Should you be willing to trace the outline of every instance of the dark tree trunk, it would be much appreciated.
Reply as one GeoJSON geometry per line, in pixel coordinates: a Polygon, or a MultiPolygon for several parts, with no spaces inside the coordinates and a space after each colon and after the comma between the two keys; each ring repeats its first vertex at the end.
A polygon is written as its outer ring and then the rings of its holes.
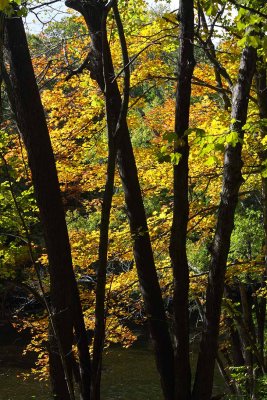
{"type": "Polygon", "coordinates": [[[230,330],[230,334],[232,345],[233,365],[236,366],[243,366],[244,364],[244,360],[241,348],[241,344],[240,337],[238,331],[235,327],[231,327],[230,330]]]}
{"type": "Polygon", "coordinates": [[[230,374],[229,373],[229,369],[228,371],[227,366],[225,366],[219,354],[218,353],[216,359],[218,368],[229,390],[232,395],[236,395],[238,394],[232,378],[230,374]]]}
{"type": "Polygon", "coordinates": [[[109,154],[107,172],[107,177],[102,205],[100,232],[99,257],[97,269],[96,305],[95,310],[95,328],[93,348],[92,377],[92,400],[100,400],[100,387],[102,363],[102,355],[105,338],[105,296],[106,278],[108,249],[108,236],[111,206],[112,202],[114,183],[115,161],[115,149],[109,145],[109,154]]]}
{"type": "MultiPolygon", "coordinates": [[[[258,65],[256,77],[258,104],[260,116],[261,119],[267,119],[267,72],[266,61],[265,63],[261,57],[258,61],[258,65]]],[[[264,357],[264,348],[265,346],[264,333],[266,317],[266,299],[267,298],[263,297],[259,299],[257,310],[257,337],[260,350],[262,357],[264,357]]],[[[267,178],[262,176],[262,197],[263,213],[264,235],[264,249],[265,271],[261,285],[263,289],[266,286],[265,279],[267,271],[267,178]]],[[[259,156],[261,163],[266,162],[267,158],[267,151],[265,150],[259,152],[259,156]]],[[[266,124],[262,124],[261,133],[262,138],[266,137],[267,133],[267,128],[266,124]]]]}
{"type": "MultiPolygon", "coordinates": [[[[71,376],[72,362],[73,325],[75,328],[81,360],[80,368],[82,380],[86,374],[87,381],[91,381],[88,373],[90,366],[90,362],[86,336],[79,296],[73,269],[68,235],[53,152],[43,109],[32,65],[22,19],[18,18],[7,18],[6,23],[6,45],[9,57],[11,81],[16,119],[27,151],[32,178],[44,233],[49,262],[51,303],[53,318],[55,322],[57,337],[52,334],[50,357],[50,367],[54,397],[59,400],[67,400],[71,398],[66,382],[66,373],[63,369],[59,351],[59,343],[62,348],[69,375],[71,376]]],[[[82,400],[89,400],[89,393],[84,380],[82,384],[83,389],[82,400]]]]}
{"type": "MultiPolygon", "coordinates": [[[[102,361],[102,356],[105,338],[105,320],[106,316],[105,303],[106,291],[105,293],[108,256],[109,229],[110,219],[110,214],[112,203],[116,162],[116,150],[113,138],[117,132],[113,131],[115,124],[113,117],[110,113],[110,107],[106,106],[106,114],[108,133],[108,153],[107,174],[104,194],[103,198],[101,214],[100,233],[98,256],[96,295],[95,318],[95,325],[93,349],[92,374],[92,381],[91,388],[92,400],[100,400],[101,396],[101,383],[102,361]]],[[[110,104],[113,88],[112,79],[109,75],[109,58],[106,57],[108,53],[108,43],[105,39],[107,38],[106,27],[107,10],[102,17],[102,44],[103,52],[102,56],[103,68],[103,74],[105,86],[106,105],[110,104]]]]}
{"type": "MultiPolygon", "coordinates": [[[[243,357],[241,340],[236,324],[233,324],[234,318],[233,312],[230,307],[227,314],[230,315],[226,319],[226,323],[228,327],[232,346],[231,356],[233,361],[229,360],[229,365],[238,366],[245,366],[245,361],[243,357]]],[[[240,294],[236,287],[231,287],[226,284],[225,289],[224,296],[231,301],[231,304],[236,303],[240,304],[241,300],[240,298],[240,294]]],[[[241,314],[240,306],[239,311],[241,314]]]]}
{"type": "Polygon", "coordinates": [[[120,40],[124,69],[123,99],[117,121],[114,121],[114,115],[110,112],[112,109],[109,105],[112,100],[113,88],[113,78],[110,74],[110,61],[109,44],[107,39],[106,20],[108,14],[109,8],[105,12],[102,17],[102,51],[103,73],[105,85],[106,107],[106,117],[107,121],[109,150],[107,170],[107,176],[102,206],[99,249],[99,262],[97,272],[96,303],[95,316],[96,319],[94,340],[93,363],[92,400],[100,400],[102,355],[105,337],[105,320],[106,316],[105,303],[105,291],[107,267],[108,255],[108,235],[110,216],[114,186],[114,180],[116,161],[117,148],[115,146],[115,138],[123,133],[121,129],[121,122],[126,123],[129,99],[130,79],[130,73],[129,60],[127,46],[119,11],[115,1],[112,6],[120,40]]]}
{"type": "Polygon", "coordinates": [[[226,266],[230,245],[231,234],[234,226],[234,216],[237,203],[239,189],[242,182],[242,176],[241,172],[242,166],[241,154],[242,146],[243,132],[242,128],[246,121],[250,89],[256,62],[256,50],[251,47],[246,47],[242,53],[238,79],[237,83],[233,91],[232,106],[232,119],[235,121],[232,126],[231,130],[238,133],[239,141],[235,146],[229,144],[225,152],[222,190],[221,195],[221,200],[218,212],[216,231],[212,247],[212,258],[210,268],[206,297],[206,306],[204,326],[200,348],[193,392],[193,400],[210,400],[212,393],[215,360],[217,352],[221,305],[224,288],[224,281],[226,266]]]}
{"type": "Polygon", "coordinates": [[[78,289],[75,276],[72,271],[72,302],[73,306],[74,316],[73,320],[74,324],[75,337],[77,346],[79,362],[79,366],[80,380],[79,384],[80,390],[80,400],[90,400],[91,398],[90,392],[91,388],[91,363],[89,349],[89,342],[83,316],[83,312],[78,289]]]}
{"type": "MultiPolygon", "coordinates": [[[[147,224],[145,211],[132,147],[127,122],[123,120],[120,127],[121,133],[114,138],[114,145],[117,150],[117,163],[124,190],[127,209],[131,232],[133,240],[133,249],[141,290],[143,296],[146,314],[148,318],[151,336],[155,349],[157,366],[160,376],[165,399],[173,399],[174,383],[173,360],[173,350],[165,314],[164,306],[154,261],[153,254],[147,224]]],[[[92,41],[92,47],[89,57],[88,68],[91,73],[91,77],[96,80],[103,93],[105,86],[104,84],[102,58],[101,22],[104,9],[101,3],[95,1],[82,2],[78,0],[67,0],[66,5],[78,11],[83,15],[88,27],[92,41]]],[[[106,105],[111,124],[113,124],[112,132],[115,132],[121,108],[121,97],[116,79],[113,83],[109,98],[106,105]]],[[[106,57],[110,77],[114,77],[114,71],[110,51],[107,47],[106,57]]]]}
{"type": "Polygon", "coordinates": [[[254,383],[253,365],[254,361],[253,353],[249,343],[248,338],[255,343],[254,338],[252,334],[252,328],[253,324],[252,317],[252,310],[248,300],[247,288],[245,284],[241,282],[239,285],[239,289],[241,302],[242,312],[242,326],[244,330],[240,329],[240,336],[242,344],[243,355],[247,369],[247,380],[246,384],[248,393],[250,393],[252,398],[254,383]]]}
{"type": "Polygon", "coordinates": [[[178,164],[174,166],[174,196],[173,219],[171,231],[170,248],[170,255],[172,264],[174,279],[174,296],[173,300],[174,310],[175,364],[175,399],[180,400],[189,400],[191,396],[191,372],[189,354],[189,306],[188,302],[189,282],[189,270],[186,251],[187,228],[189,211],[188,190],[188,161],[189,153],[188,136],[186,132],[189,127],[189,117],[191,93],[191,82],[195,63],[194,56],[194,23],[193,0],[181,0],[179,9],[180,23],[180,40],[178,70],[178,80],[176,98],[175,123],[175,130],[177,137],[175,143],[174,152],[182,155],[178,164]]]}

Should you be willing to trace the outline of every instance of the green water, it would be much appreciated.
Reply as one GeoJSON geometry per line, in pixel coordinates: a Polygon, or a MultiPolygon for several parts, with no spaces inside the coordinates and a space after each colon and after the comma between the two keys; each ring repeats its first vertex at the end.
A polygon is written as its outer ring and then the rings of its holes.
{"type": "MultiPolygon", "coordinates": [[[[117,400],[121,399],[126,400],[162,400],[157,372],[155,368],[153,355],[150,349],[146,348],[140,348],[122,349],[118,347],[113,347],[105,356],[103,366],[102,394],[103,400],[117,400]]],[[[22,372],[27,372],[27,369],[15,367],[16,361],[14,359],[14,364],[4,368],[4,365],[0,364],[0,400],[29,400],[33,399],[40,400],[49,400],[49,387],[43,383],[30,379],[24,381],[17,376],[22,372]]]]}
{"type": "MultiPolygon", "coordinates": [[[[127,349],[123,349],[119,347],[115,347],[111,348],[104,358],[103,366],[102,395],[102,400],[162,400],[161,389],[160,391],[159,380],[155,365],[154,358],[152,351],[147,345],[140,345],[127,349]]],[[[18,363],[14,357],[10,357],[9,366],[5,366],[2,359],[6,358],[0,353],[0,400],[50,400],[49,388],[46,384],[30,379],[24,381],[16,376],[22,372],[27,372],[27,368],[22,365],[18,368],[18,363]]],[[[223,391],[223,382],[217,374],[215,392],[219,392],[223,391]]],[[[5,348],[7,354],[9,349],[5,348]]]]}

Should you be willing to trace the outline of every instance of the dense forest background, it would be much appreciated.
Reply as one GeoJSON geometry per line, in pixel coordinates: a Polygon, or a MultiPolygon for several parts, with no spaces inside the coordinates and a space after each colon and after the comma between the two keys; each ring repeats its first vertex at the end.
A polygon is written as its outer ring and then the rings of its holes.
{"type": "Polygon", "coordinates": [[[165,2],[149,4],[142,0],[99,1],[93,0],[66,0],[66,8],[60,1],[26,2],[2,0],[0,21],[1,119],[0,142],[0,281],[1,321],[19,331],[30,330],[31,338],[24,351],[38,353],[38,358],[32,372],[38,379],[51,379],[53,397],[59,400],[75,400],[74,385],[82,400],[101,399],[100,387],[103,351],[114,342],[129,347],[136,339],[140,330],[147,329],[152,339],[164,400],[211,400],[216,363],[226,383],[219,398],[234,399],[265,399],[267,390],[266,323],[267,176],[267,88],[266,84],[267,8],[265,1],[230,0],[180,0],[176,10],[165,2]],[[24,30],[32,14],[36,22],[35,32],[24,30]],[[197,365],[192,367],[192,350],[198,357],[197,365]],[[59,16],[55,10],[58,6],[64,14],[59,16]]]}

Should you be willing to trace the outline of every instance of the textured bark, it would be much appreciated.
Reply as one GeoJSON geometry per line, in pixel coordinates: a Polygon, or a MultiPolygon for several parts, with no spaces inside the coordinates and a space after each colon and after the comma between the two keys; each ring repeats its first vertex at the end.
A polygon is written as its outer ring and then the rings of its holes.
{"type": "Polygon", "coordinates": [[[174,280],[174,296],[173,300],[174,312],[175,362],[175,399],[180,400],[189,400],[191,396],[191,372],[189,354],[189,306],[188,302],[189,282],[189,270],[186,251],[186,246],[187,228],[189,211],[188,190],[188,163],[189,151],[188,138],[186,131],[189,127],[189,118],[191,91],[191,82],[195,63],[193,42],[194,38],[194,23],[193,0],[181,0],[179,9],[180,25],[180,39],[178,73],[178,81],[176,97],[175,124],[175,130],[177,137],[175,144],[174,152],[182,154],[178,165],[174,165],[174,195],[173,218],[171,231],[170,248],[170,255],[172,264],[174,280]]]}
{"type": "MultiPolygon", "coordinates": [[[[141,290],[143,296],[146,314],[148,319],[151,336],[155,350],[157,366],[161,378],[161,382],[165,399],[173,399],[174,383],[173,360],[173,350],[165,315],[164,307],[154,261],[140,186],[132,147],[128,127],[126,121],[122,119],[120,128],[121,134],[114,137],[114,145],[117,149],[117,163],[125,195],[128,216],[133,242],[133,249],[141,290]]],[[[92,78],[96,80],[103,93],[105,88],[103,74],[102,56],[101,21],[104,10],[104,5],[96,1],[84,2],[77,0],[67,0],[66,5],[78,11],[83,15],[88,27],[92,41],[92,45],[87,68],[90,72],[92,78]]],[[[115,79],[110,89],[110,96],[107,100],[106,104],[109,121],[112,125],[112,131],[116,132],[116,125],[120,114],[121,106],[121,97],[116,80],[115,79]]],[[[109,47],[106,53],[109,76],[114,78],[114,71],[109,47]]]]}
{"type": "MultiPolygon", "coordinates": [[[[83,349],[80,367],[82,380],[84,376],[84,367],[87,373],[90,362],[87,343],[85,348],[86,335],[76,282],[73,270],[69,241],[54,158],[45,117],[32,65],[23,24],[21,18],[6,19],[6,44],[10,65],[11,82],[17,123],[27,150],[34,188],[44,233],[49,262],[51,303],[53,315],[56,326],[57,338],[53,334],[51,339],[50,366],[54,397],[59,400],[67,400],[71,398],[66,382],[66,371],[63,370],[59,352],[59,343],[63,351],[69,375],[71,375],[72,363],[73,325],[75,326],[79,350],[83,349]]],[[[86,382],[82,382],[83,391],[82,400],[90,400],[86,394],[86,382]]],[[[90,375],[86,377],[90,382],[90,375]]]]}
{"type": "Polygon", "coordinates": [[[214,371],[214,367],[217,351],[221,305],[224,288],[224,281],[226,266],[230,245],[230,239],[234,224],[234,216],[237,203],[239,189],[242,182],[242,173],[241,175],[242,163],[241,156],[243,133],[242,128],[246,121],[250,89],[256,63],[256,49],[247,46],[242,52],[237,84],[235,86],[233,91],[232,106],[232,118],[235,122],[232,124],[231,130],[238,133],[240,141],[234,146],[230,145],[226,148],[224,160],[223,180],[220,205],[219,206],[216,229],[212,247],[212,255],[206,297],[206,306],[204,328],[201,341],[193,392],[193,400],[210,400],[212,393],[214,371]]]}

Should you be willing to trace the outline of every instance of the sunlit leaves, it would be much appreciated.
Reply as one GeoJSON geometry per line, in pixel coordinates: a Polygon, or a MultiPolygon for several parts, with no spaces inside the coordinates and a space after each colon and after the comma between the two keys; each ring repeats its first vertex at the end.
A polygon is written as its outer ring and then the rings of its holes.
{"type": "Polygon", "coordinates": [[[15,15],[19,17],[24,17],[27,15],[28,11],[25,5],[22,5],[22,1],[20,0],[0,0],[0,11],[1,11],[6,15],[10,17],[15,15]]]}
{"type": "MultiPolygon", "coordinates": [[[[70,70],[80,66],[90,47],[90,40],[82,20],[73,15],[64,20],[53,23],[40,35],[30,36],[35,72],[38,77],[56,160],[66,214],[75,272],[80,288],[87,330],[94,328],[94,295],[98,257],[99,228],[107,161],[107,136],[105,118],[105,100],[94,81],[86,69],[80,74],[69,77],[70,70]]],[[[178,139],[174,132],[175,98],[177,70],[178,22],[174,13],[158,13],[149,11],[143,0],[118,2],[122,13],[131,62],[131,86],[128,122],[131,133],[152,243],[160,281],[166,303],[172,296],[172,272],[168,252],[173,202],[172,175],[173,165],[179,165],[184,138],[178,139]]],[[[200,52],[193,82],[189,129],[185,132],[190,146],[189,185],[188,194],[190,205],[187,248],[190,271],[190,300],[204,306],[211,244],[216,224],[217,207],[219,202],[224,153],[227,146],[236,147],[241,137],[231,126],[229,111],[224,109],[222,94],[227,95],[230,103],[232,89],[223,75],[220,84],[217,83],[212,62],[200,52]]],[[[132,252],[132,244],[121,182],[116,174],[110,226],[107,286],[107,344],[120,342],[127,347],[136,339],[127,324],[144,322],[143,307],[132,252]]],[[[261,274],[262,230],[260,223],[261,213],[252,209],[251,214],[237,217],[227,271],[228,284],[232,284],[236,277],[245,282],[248,276],[257,280],[261,274]],[[251,243],[251,261],[247,256],[246,243],[253,234],[257,235],[251,243]]],[[[241,9],[228,20],[226,32],[220,27],[215,33],[217,58],[232,80],[236,81],[241,47],[248,44],[259,49],[267,46],[265,37],[260,37],[257,27],[260,19],[241,9]],[[243,37],[237,46],[236,34],[243,37]]],[[[259,122],[256,107],[249,104],[250,119],[244,128],[244,193],[259,193],[261,176],[267,176],[265,160],[260,164],[258,154],[260,149],[266,150],[266,139],[260,133],[266,121],[259,122]]],[[[24,210],[29,225],[35,229],[36,209],[18,158],[19,146],[10,145],[7,135],[2,137],[0,147],[7,150],[13,180],[18,193],[19,203],[24,210]]],[[[0,238],[0,255],[5,276],[14,277],[16,272],[10,265],[18,265],[21,271],[30,262],[25,258],[27,248],[21,245],[18,239],[8,243],[0,238]]],[[[3,178],[0,195],[3,231],[23,236],[23,230],[17,217],[8,188],[7,181],[3,178]]],[[[116,74],[123,69],[118,38],[111,13],[107,25],[116,74]]],[[[211,24],[222,6],[230,7],[225,1],[201,1],[211,24]]],[[[47,339],[44,334],[47,321],[39,327],[35,322],[35,336],[29,350],[37,351],[47,339]]],[[[43,271],[47,272],[48,262],[38,236],[34,240],[43,271]]],[[[46,371],[47,353],[42,349],[38,365],[43,376],[46,371]]],[[[208,37],[207,32],[201,32],[204,42],[208,37]]],[[[242,197],[240,202],[250,198],[250,194],[242,197]]],[[[117,81],[122,89],[122,76],[117,81]]],[[[135,233],[141,237],[144,231],[135,233]]]]}
{"type": "Polygon", "coordinates": [[[226,142],[232,146],[233,147],[234,147],[238,144],[236,143],[240,143],[240,137],[239,132],[233,131],[232,131],[228,134],[227,134],[226,138],[226,142]]]}

